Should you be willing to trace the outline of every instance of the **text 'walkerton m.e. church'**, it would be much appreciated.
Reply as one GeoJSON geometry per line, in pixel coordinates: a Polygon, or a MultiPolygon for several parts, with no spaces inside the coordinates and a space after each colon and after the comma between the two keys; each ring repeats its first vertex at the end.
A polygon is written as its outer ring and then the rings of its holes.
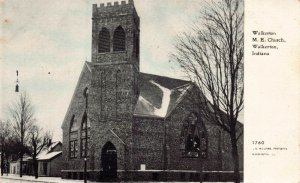
{"type": "MultiPolygon", "coordinates": [[[[85,62],[62,126],[63,134],[63,157],[62,178],[69,179],[82,179],[85,160],[86,157],[88,180],[104,181],[109,180],[117,181],[122,180],[145,181],[153,180],[162,181],[198,181],[200,176],[207,180],[211,180],[225,172],[233,172],[233,164],[229,137],[222,129],[203,119],[195,106],[190,102],[189,95],[200,90],[192,82],[155,75],[140,72],[140,20],[132,0],[128,2],[124,1],[97,5],[93,5],[92,30],[92,62],[85,62]]],[[[242,139],[239,143],[239,150],[242,154],[242,139]]]]}

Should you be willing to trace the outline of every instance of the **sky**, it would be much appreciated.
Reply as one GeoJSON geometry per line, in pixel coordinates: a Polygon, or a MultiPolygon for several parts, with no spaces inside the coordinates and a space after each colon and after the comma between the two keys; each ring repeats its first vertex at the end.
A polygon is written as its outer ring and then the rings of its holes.
{"type": "MultiPolygon", "coordinates": [[[[0,119],[6,119],[8,115],[7,106],[14,102],[20,93],[14,93],[16,82],[16,70],[19,70],[19,80],[20,92],[26,92],[29,96],[34,106],[35,114],[38,123],[43,129],[52,131],[54,140],[61,140],[62,136],[61,125],[69,104],[82,68],[85,61],[91,61],[91,32],[92,4],[97,4],[109,2],[114,2],[107,0],[54,0],[50,1],[44,0],[29,0],[25,1],[13,0],[1,1],[1,21],[2,25],[1,32],[0,62],[1,94],[0,100],[1,104],[0,108],[1,114],[0,119]]],[[[149,73],[184,79],[183,75],[174,63],[169,62],[169,55],[173,49],[174,39],[180,32],[185,31],[189,23],[198,15],[202,4],[202,0],[134,0],[135,6],[140,18],[140,71],[149,73]]]]}

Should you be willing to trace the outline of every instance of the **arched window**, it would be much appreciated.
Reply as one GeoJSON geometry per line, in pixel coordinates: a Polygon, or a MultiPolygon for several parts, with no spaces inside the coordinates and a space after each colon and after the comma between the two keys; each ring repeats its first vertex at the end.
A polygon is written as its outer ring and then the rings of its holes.
{"type": "Polygon", "coordinates": [[[81,157],[86,157],[86,153],[87,153],[87,157],[89,156],[88,141],[89,143],[90,133],[90,122],[88,118],[87,119],[87,115],[85,112],[82,119],[81,128],[81,157]]]}
{"type": "Polygon", "coordinates": [[[125,33],[124,29],[120,26],[119,27],[118,26],[114,32],[113,43],[113,51],[125,51],[125,33]]]}
{"type": "Polygon", "coordinates": [[[109,52],[110,52],[110,36],[109,32],[106,28],[102,28],[102,29],[99,34],[98,52],[100,53],[109,52]]]}
{"type": "Polygon", "coordinates": [[[204,124],[198,118],[197,114],[192,112],[184,122],[183,124],[183,128],[181,132],[181,141],[180,148],[184,157],[197,157],[206,158],[207,144],[206,132],[204,124]]]}
{"type": "Polygon", "coordinates": [[[75,158],[77,157],[78,149],[78,125],[76,120],[75,119],[75,115],[73,115],[70,122],[69,140],[69,157],[71,158],[75,158]]]}

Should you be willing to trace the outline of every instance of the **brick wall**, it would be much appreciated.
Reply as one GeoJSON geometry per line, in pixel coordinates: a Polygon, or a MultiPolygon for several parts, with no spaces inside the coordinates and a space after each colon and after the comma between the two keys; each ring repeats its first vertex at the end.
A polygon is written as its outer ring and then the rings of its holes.
{"type": "MultiPolygon", "coordinates": [[[[231,152],[231,146],[229,134],[219,127],[204,119],[201,119],[205,126],[207,133],[208,150],[207,154],[207,158],[201,160],[197,158],[186,158],[181,155],[180,146],[180,139],[183,122],[192,111],[197,111],[197,107],[191,103],[191,100],[186,97],[175,109],[167,119],[167,149],[167,153],[168,169],[194,170],[200,170],[200,163],[203,162],[203,170],[210,171],[225,171],[233,170],[233,164],[231,152]]],[[[243,170],[243,137],[241,137],[238,142],[238,147],[240,158],[240,169],[243,170]]]]}
{"type": "Polygon", "coordinates": [[[92,38],[93,36],[92,43],[92,62],[96,62],[101,63],[105,62],[126,61],[133,62],[139,64],[139,56],[136,52],[138,48],[136,47],[140,44],[136,44],[136,41],[139,41],[139,18],[134,7],[132,2],[127,4],[123,3],[116,5],[112,5],[108,3],[106,7],[103,3],[99,6],[93,4],[93,17],[92,38]],[[122,52],[113,52],[112,45],[114,31],[119,25],[125,30],[126,34],[126,51],[122,52]],[[111,44],[110,53],[98,53],[98,41],[99,33],[102,28],[107,28],[110,34],[111,44]]]}
{"type": "Polygon", "coordinates": [[[86,100],[84,96],[84,92],[85,88],[90,86],[91,76],[90,72],[86,64],[83,67],[78,83],[76,87],[70,104],[67,112],[62,126],[63,134],[62,149],[63,153],[62,158],[63,162],[62,169],[82,169],[83,165],[82,161],[80,158],[80,128],[82,120],[82,119],[85,109],[86,100]],[[69,132],[71,123],[71,119],[73,115],[75,115],[75,119],[78,125],[78,154],[76,159],[70,159],[69,156],[69,143],[70,139],[69,132]]]}
{"type": "Polygon", "coordinates": [[[57,177],[61,176],[61,172],[62,162],[63,164],[62,159],[62,155],[60,155],[56,157],[49,162],[49,172],[48,176],[53,177],[57,177]]]}
{"type": "Polygon", "coordinates": [[[164,120],[156,118],[136,117],[134,121],[133,128],[133,149],[134,169],[136,170],[140,169],[140,164],[146,164],[146,169],[163,170],[163,162],[164,156],[163,158],[164,135],[164,120]]]}

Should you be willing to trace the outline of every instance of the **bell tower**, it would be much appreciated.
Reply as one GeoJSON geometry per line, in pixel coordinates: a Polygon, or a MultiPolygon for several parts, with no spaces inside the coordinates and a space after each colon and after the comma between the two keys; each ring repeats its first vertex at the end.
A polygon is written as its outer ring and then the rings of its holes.
{"type": "Polygon", "coordinates": [[[138,70],[139,64],[139,37],[140,29],[139,31],[140,21],[134,6],[133,0],[129,0],[129,2],[123,1],[119,4],[119,2],[114,2],[114,4],[109,3],[105,4],[100,4],[100,7],[95,4],[93,5],[92,32],[92,62],[97,63],[109,63],[126,62],[134,64],[138,70]]]}
{"type": "Polygon", "coordinates": [[[97,110],[98,115],[102,121],[111,120],[121,120],[121,118],[132,116],[137,98],[138,92],[139,57],[139,19],[134,5],[133,0],[129,0],[127,4],[126,1],[103,4],[99,6],[96,4],[93,5],[92,32],[92,63],[93,67],[92,76],[92,88],[94,100],[99,102],[94,106],[98,106],[101,108],[97,110]]]}
{"type": "Polygon", "coordinates": [[[109,142],[113,144],[118,152],[123,152],[117,156],[121,161],[118,160],[118,169],[123,169],[130,168],[132,159],[131,157],[132,151],[132,132],[133,114],[139,93],[138,83],[139,67],[139,31],[140,20],[138,15],[134,6],[133,0],[125,1],[96,5],[98,4],[93,4],[92,31],[92,60],[90,69],[92,74],[91,84],[89,92],[89,115],[91,123],[91,138],[98,139],[91,142],[92,153],[94,151],[95,167],[100,169],[100,155],[105,144],[109,142]]]}

